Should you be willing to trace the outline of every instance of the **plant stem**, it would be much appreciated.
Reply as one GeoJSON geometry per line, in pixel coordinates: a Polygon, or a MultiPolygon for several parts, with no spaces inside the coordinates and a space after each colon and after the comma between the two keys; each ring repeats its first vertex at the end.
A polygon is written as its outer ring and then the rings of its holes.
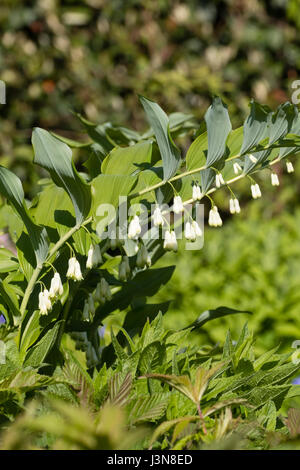
{"type": "Polygon", "coordinates": [[[49,262],[52,257],[70,237],[83,226],[84,226],[91,222],[92,217],[90,217],[80,224],[77,224],[73,227],[62,237],[58,241],[52,248],[49,253],[46,259],[43,264],[38,264],[33,273],[30,279],[26,289],[24,295],[21,305],[20,310],[22,317],[24,316],[29,299],[34,287],[37,280],[39,276],[44,264],[49,262]]]}
{"type": "MultiPolygon", "coordinates": [[[[161,187],[168,183],[176,181],[185,177],[199,172],[203,170],[211,168],[204,165],[204,166],[183,172],[179,174],[174,176],[168,180],[166,182],[165,180],[148,187],[140,191],[129,196],[130,199],[141,196],[145,194],[161,187]]],[[[233,156],[232,156],[227,159],[226,162],[239,158],[243,155],[239,154],[238,154],[233,156]]],[[[268,150],[273,148],[272,146],[268,147],[269,146],[265,146],[265,147],[257,151],[259,151],[268,150]]],[[[277,159],[278,162],[281,159],[277,159]]]]}
{"type": "Polygon", "coordinates": [[[201,410],[200,403],[199,404],[198,402],[197,407],[198,414],[202,421],[203,429],[204,434],[207,434],[207,431],[204,420],[204,417],[201,410]]]}
{"type": "Polygon", "coordinates": [[[42,264],[38,265],[37,266],[33,272],[26,289],[24,295],[21,305],[20,310],[22,316],[24,315],[30,295],[34,287],[43,266],[42,264]]]}

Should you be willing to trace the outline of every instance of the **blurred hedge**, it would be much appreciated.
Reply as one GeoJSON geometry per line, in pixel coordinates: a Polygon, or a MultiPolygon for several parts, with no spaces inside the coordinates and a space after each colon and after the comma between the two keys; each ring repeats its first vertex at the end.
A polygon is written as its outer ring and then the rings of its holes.
{"type": "Polygon", "coordinates": [[[144,125],[144,116],[136,98],[136,93],[143,93],[160,103],[168,112],[177,111],[193,112],[198,118],[202,117],[209,103],[211,93],[219,94],[229,103],[234,125],[240,124],[246,113],[249,96],[273,106],[290,98],[290,82],[297,78],[300,65],[300,43],[298,31],[299,1],[275,0],[271,2],[252,0],[186,0],[182,2],[174,0],[126,0],[72,0],[40,0],[35,2],[20,0],[1,0],[0,27],[2,39],[0,58],[0,77],[7,85],[7,106],[1,106],[1,131],[0,154],[7,159],[13,154],[20,159],[31,158],[24,145],[28,141],[33,125],[65,131],[70,135],[81,128],[72,115],[71,110],[82,112],[90,119],[101,122],[111,120],[141,129],[144,125]]]}

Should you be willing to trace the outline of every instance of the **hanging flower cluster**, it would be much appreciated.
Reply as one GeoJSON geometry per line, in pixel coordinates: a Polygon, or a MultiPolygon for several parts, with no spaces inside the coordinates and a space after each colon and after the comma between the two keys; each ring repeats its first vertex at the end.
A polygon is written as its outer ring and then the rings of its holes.
{"type": "Polygon", "coordinates": [[[197,237],[201,237],[203,234],[203,233],[199,225],[196,221],[193,220],[191,223],[189,222],[186,223],[185,228],[185,237],[186,239],[191,241],[195,241],[197,237]]]}
{"type": "Polygon", "coordinates": [[[198,184],[194,184],[196,185],[193,185],[192,193],[192,197],[193,201],[201,200],[203,196],[201,192],[200,186],[198,184]]]}
{"type": "Polygon", "coordinates": [[[40,292],[39,297],[39,308],[41,315],[46,315],[52,308],[52,304],[51,300],[49,296],[49,292],[46,288],[44,291],[40,292]]]}
{"type": "Polygon", "coordinates": [[[261,195],[261,191],[259,186],[256,182],[256,184],[252,184],[251,187],[251,191],[253,199],[255,199],[260,198],[262,194],[261,195]]]}
{"type": "Polygon", "coordinates": [[[239,202],[237,198],[231,198],[229,202],[229,207],[231,215],[232,214],[240,213],[241,209],[240,208],[239,202]]]}
{"type": "Polygon", "coordinates": [[[209,213],[209,217],[208,224],[213,227],[223,226],[222,225],[223,223],[219,213],[218,210],[217,206],[214,205],[210,211],[209,213]]]}
{"type": "Polygon", "coordinates": [[[56,272],[51,281],[50,290],[49,292],[47,288],[40,292],[39,297],[39,308],[41,315],[46,315],[52,308],[52,302],[55,302],[59,296],[63,295],[63,287],[60,276],[58,272],[56,272]]]}
{"type": "Polygon", "coordinates": [[[220,185],[225,185],[225,182],[221,173],[218,173],[216,176],[216,187],[219,188],[222,186],[220,185]]]}

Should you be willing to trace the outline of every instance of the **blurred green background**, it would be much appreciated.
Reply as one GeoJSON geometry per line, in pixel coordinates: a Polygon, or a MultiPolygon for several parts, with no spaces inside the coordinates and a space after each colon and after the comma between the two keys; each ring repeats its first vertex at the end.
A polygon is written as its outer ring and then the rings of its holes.
{"type": "MultiPolygon", "coordinates": [[[[84,1],[42,0],[35,1],[2,0],[0,11],[1,44],[0,55],[0,77],[7,85],[7,105],[1,105],[0,163],[13,169],[23,181],[26,193],[30,198],[34,193],[39,174],[32,170],[31,130],[35,126],[43,127],[76,139],[84,138],[81,125],[72,112],[79,112],[92,121],[99,123],[109,121],[139,130],[145,129],[146,121],[137,97],[140,93],[158,102],[168,113],[179,111],[194,114],[199,124],[210,102],[212,94],[219,94],[228,105],[233,127],[241,125],[248,112],[248,104],[251,97],[274,108],[292,97],[291,83],[300,76],[300,0],[257,1],[253,0],[155,0],[88,0],[84,1]]],[[[249,320],[258,336],[258,348],[265,349],[280,341],[287,347],[293,339],[300,339],[300,257],[299,228],[300,224],[299,183],[300,165],[293,176],[283,175],[283,166],[277,168],[282,183],[279,189],[271,188],[268,173],[262,183],[264,198],[258,202],[250,202],[249,184],[240,183],[236,191],[241,196],[242,214],[234,218],[228,216],[228,195],[221,191],[216,198],[226,224],[221,230],[207,229],[205,233],[205,247],[199,252],[182,251],[180,256],[170,255],[161,263],[175,262],[178,267],[172,281],[159,295],[159,299],[174,299],[166,319],[170,326],[184,326],[204,310],[222,305],[252,310],[254,314],[249,320]]],[[[246,318],[242,316],[216,321],[201,334],[201,340],[223,341],[228,324],[236,334],[246,318]]],[[[78,164],[85,158],[83,153],[75,152],[78,164]]]]}

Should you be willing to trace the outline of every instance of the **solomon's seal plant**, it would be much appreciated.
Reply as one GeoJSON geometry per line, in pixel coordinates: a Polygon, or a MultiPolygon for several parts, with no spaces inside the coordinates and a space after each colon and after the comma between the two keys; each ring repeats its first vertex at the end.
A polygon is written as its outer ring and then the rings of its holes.
{"type": "MultiPolygon", "coordinates": [[[[24,360],[46,333],[56,332],[50,347],[58,347],[64,333],[85,332],[96,351],[100,351],[99,340],[95,333],[106,317],[118,309],[126,311],[134,299],[150,297],[170,276],[173,268],[154,269],[155,262],[168,250],[177,251],[182,222],[184,236],[190,243],[203,236],[203,228],[197,219],[195,210],[199,201],[208,203],[208,224],[214,227],[222,226],[222,218],[212,197],[217,188],[228,188],[230,214],[238,214],[241,210],[238,197],[234,192],[234,183],[244,177],[249,180],[252,197],[256,199],[262,195],[256,178],[260,171],[271,169],[271,185],[279,185],[278,174],[271,168],[287,157],[287,172],[293,172],[293,166],[290,157],[300,146],[300,118],[297,107],[289,103],[282,104],[275,112],[255,102],[250,102],[250,113],[243,126],[233,131],[227,109],[219,98],[215,98],[205,115],[204,121],[199,128],[190,116],[178,113],[169,116],[155,103],[145,98],[139,97],[152,127],[142,135],[122,127],[115,127],[110,124],[97,125],[80,118],[90,140],[84,144],[68,140],[39,128],[34,129],[32,137],[34,161],[48,172],[50,178],[41,182],[41,187],[35,199],[30,203],[26,202],[20,179],[4,167],[0,167],[0,191],[10,205],[2,205],[2,211],[10,214],[13,207],[16,216],[8,218],[8,230],[16,244],[17,259],[5,250],[8,276],[3,277],[1,293],[2,310],[8,328],[18,327],[18,347],[23,350],[24,360]],[[78,173],[72,159],[72,147],[89,155],[85,165],[86,173],[78,173]],[[184,158],[175,142],[175,137],[194,133],[195,137],[184,158]],[[141,279],[146,283],[140,290],[141,279]]],[[[97,361],[101,364],[103,355],[99,353],[97,361]]]]}
{"type": "MultiPolygon", "coordinates": [[[[123,349],[126,340],[133,355],[129,362],[143,374],[147,381],[153,371],[152,362],[137,366],[135,362],[133,337],[142,331],[146,319],[167,311],[168,304],[152,304],[147,302],[171,277],[175,267],[155,268],[155,263],[167,251],[177,251],[183,225],[185,239],[193,244],[203,236],[203,227],[196,216],[199,202],[207,204],[209,226],[220,227],[224,223],[212,196],[220,187],[228,190],[230,214],[240,213],[239,197],[234,193],[234,183],[244,178],[248,180],[252,197],[256,199],[262,196],[257,177],[262,170],[271,171],[271,184],[278,186],[279,180],[274,167],[287,157],[287,173],[294,171],[290,158],[300,147],[300,118],[297,107],[289,103],[282,104],[275,112],[255,102],[250,103],[250,113],[242,126],[233,130],[227,109],[218,97],[214,98],[200,126],[189,116],[177,112],[169,116],[155,102],[139,97],[151,127],[143,134],[110,123],[94,124],[79,116],[89,140],[83,143],[67,139],[39,128],[34,129],[32,136],[35,163],[47,172],[48,178],[41,180],[37,195],[31,202],[26,200],[20,179],[6,168],[0,166],[0,193],[7,202],[0,207],[10,235],[16,245],[16,255],[1,247],[1,270],[0,291],[1,311],[6,323],[1,329],[8,348],[7,363],[0,373],[0,381],[13,371],[28,370],[35,374],[32,388],[51,383],[50,373],[59,371],[63,365],[64,339],[72,337],[78,349],[85,351],[86,362],[90,374],[113,364],[115,360],[127,357],[123,349]],[[104,343],[102,327],[115,312],[123,313],[123,327],[117,335],[107,330],[104,343]],[[83,172],[77,171],[72,156],[72,148],[87,155],[83,172]],[[193,140],[184,156],[174,140],[186,134],[193,140]]],[[[161,381],[190,397],[197,409],[200,422],[214,412],[207,397],[207,411],[203,413],[199,404],[208,382],[202,369],[195,371],[195,381],[174,378],[183,367],[178,367],[174,358],[171,374],[166,368],[152,377],[151,389],[155,390],[154,382],[161,381]],[[197,388],[203,378],[205,385],[201,392],[197,388]]],[[[230,359],[232,370],[237,370],[241,350],[234,354],[229,341],[223,356],[230,359]]],[[[237,311],[223,307],[207,314],[205,321],[237,311]]],[[[156,344],[151,353],[157,364],[162,364],[166,353],[156,344]]],[[[226,375],[225,369],[213,369],[210,378],[221,373],[226,375]]],[[[192,327],[200,327],[204,320],[200,317],[192,327]]],[[[211,368],[208,362],[200,365],[205,370],[211,368]]],[[[230,419],[228,409],[222,419],[230,419]]]]}

